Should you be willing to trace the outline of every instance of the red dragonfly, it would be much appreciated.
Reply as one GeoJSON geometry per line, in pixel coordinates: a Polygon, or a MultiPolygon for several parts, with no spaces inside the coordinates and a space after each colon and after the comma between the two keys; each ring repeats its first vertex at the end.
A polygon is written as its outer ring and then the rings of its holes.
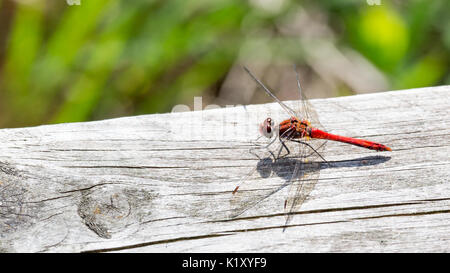
{"type": "Polygon", "coordinates": [[[366,140],[337,135],[326,132],[321,125],[318,119],[317,114],[309,104],[302,93],[298,74],[294,65],[300,98],[299,113],[293,110],[280,100],[258,79],[250,72],[248,68],[244,67],[246,71],[266,93],[274,99],[291,117],[283,121],[276,126],[272,118],[266,118],[259,128],[261,136],[271,139],[270,143],[261,148],[268,148],[278,139],[279,141],[277,157],[270,151],[276,161],[270,161],[268,165],[266,160],[263,164],[266,169],[269,165],[279,173],[283,173],[281,166],[295,165],[293,168],[286,167],[292,175],[286,177],[286,183],[274,190],[260,190],[259,195],[254,193],[262,186],[260,185],[252,189],[248,185],[252,175],[260,166],[258,166],[251,171],[233,191],[235,197],[233,203],[241,202],[238,208],[234,210],[232,217],[236,217],[274,193],[288,185],[290,186],[289,194],[284,203],[286,220],[285,229],[296,209],[298,209],[312,190],[318,179],[320,167],[317,163],[312,161],[312,158],[319,158],[326,163],[328,163],[319,152],[324,149],[325,141],[329,140],[342,142],[377,151],[391,151],[391,148],[379,143],[366,140]],[[291,153],[286,144],[289,142],[295,142],[303,145],[296,145],[297,153],[297,159],[287,159],[286,156],[291,153]],[[282,157],[279,156],[283,148],[286,150],[287,154],[282,157]],[[250,192],[255,196],[245,195],[250,192]],[[248,188],[243,189],[244,184],[248,188]]]}

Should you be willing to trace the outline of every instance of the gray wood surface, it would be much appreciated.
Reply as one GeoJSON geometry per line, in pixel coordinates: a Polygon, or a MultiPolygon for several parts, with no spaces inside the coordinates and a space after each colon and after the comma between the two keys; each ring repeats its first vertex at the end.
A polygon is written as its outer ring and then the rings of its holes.
{"type": "Polygon", "coordinates": [[[340,143],[328,142],[323,155],[331,165],[320,165],[320,178],[307,188],[306,199],[285,230],[284,201],[291,187],[283,187],[287,177],[273,171],[268,175],[255,171],[249,179],[255,190],[242,190],[241,196],[260,199],[249,208],[232,194],[233,189],[256,166],[263,161],[248,151],[253,146],[258,135],[257,124],[269,115],[279,121],[287,116],[277,104],[241,106],[203,111],[138,116],[83,123],[73,123],[25,128],[0,130],[0,252],[246,252],[448,252],[450,248],[450,185],[449,181],[450,153],[450,86],[442,86],[327,99],[311,100],[323,125],[329,132],[376,141],[392,147],[393,152],[378,152],[340,143]],[[275,189],[272,194],[261,196],[255,193],[259,190],[275,189]],[[241,209],[245,212],[231,219],[232,212],[241,209]]]}

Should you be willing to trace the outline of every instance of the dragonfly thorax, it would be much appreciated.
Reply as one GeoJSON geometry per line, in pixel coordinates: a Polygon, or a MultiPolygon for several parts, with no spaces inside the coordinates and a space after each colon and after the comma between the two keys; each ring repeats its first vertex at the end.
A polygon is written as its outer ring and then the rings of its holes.
{"type": "Polygon", "coordinates": [[[295,117],[291,117],[290,119],[285,120],[280,123],[279,128],[279,135],[281,138],[292,139],[296,139],[300,138],[309,137],[310,136],[311,128],[312,128],[310,122],[306,120],[301,120],[295,117]]]}

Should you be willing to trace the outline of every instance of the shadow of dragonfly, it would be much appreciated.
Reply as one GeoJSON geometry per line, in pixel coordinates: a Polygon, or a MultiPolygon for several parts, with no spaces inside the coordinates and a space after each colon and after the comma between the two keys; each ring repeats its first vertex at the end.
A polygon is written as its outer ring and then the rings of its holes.
{"type": "Polygon", "coordinates": [[[294,213],[299,210],[301,206],[312,191],[317,183],[321,170],[331,168],[355,167],[376,165],[388,161],[392,157],[376,155],[347,160],[330,162],[316,161],[307,162],[302,158],[291,157],[277,158],[267,157],[261,158],[257,164],[242,181],[242,183],[236,188],[230,201],[230,209],[229,218],[234,219],[286,187],[289,187],[288,194],[284,202],[284,210],[286,219],[283,231],[292,219],[294,213]],[[274,177],[279,177],[283,179],[270,179],[274,177]]]}

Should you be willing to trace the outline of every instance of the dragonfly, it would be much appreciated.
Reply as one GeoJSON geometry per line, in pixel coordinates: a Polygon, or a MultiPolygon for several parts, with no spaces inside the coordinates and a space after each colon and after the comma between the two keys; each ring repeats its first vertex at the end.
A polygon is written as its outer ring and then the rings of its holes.
{"type": "Polygon", "coordinates": [[[294,64],[299,96],[297,111],[295,111],[280,100],[244,65],[245,70],[258,85],[281,106],[289,117],[276,125],[274,120],[268,116],[259,126],[260,137],[264,137],[270,140],[268,144],[256,149],[266,149],[272,156],[274,160],[263,159],[235,188],[232,193],[234,198],[232,202],[234,206],[232,217],[237,217],[249,209],[285,187],[289,186],[288,195],[284,202],[284,214],[286,218],[283,231],[286,229],[294,214],[312,191],[319,177],[321,163],[329,164],[321,154],[328,140],[345,143],[376,151],[392,151],[388,146],[371,141],[328,133],[320,123],[317,113],[303,94],[297,69],[294,64]],[[251,179],[257,169],[269,169],[285,178],[285,183],[274,189],[261,189],[262,185],[249,185],[257,179],[251,179]],[[296,154],[293,158],[286,157],[291,153],[286,143],[295,143],[296,154]],[[279,151],[276,156],[269,148],[278,142],[274,151],[279,151]],[[281,156],[282,149],[286,151],[285,155],[281,156]]]}

